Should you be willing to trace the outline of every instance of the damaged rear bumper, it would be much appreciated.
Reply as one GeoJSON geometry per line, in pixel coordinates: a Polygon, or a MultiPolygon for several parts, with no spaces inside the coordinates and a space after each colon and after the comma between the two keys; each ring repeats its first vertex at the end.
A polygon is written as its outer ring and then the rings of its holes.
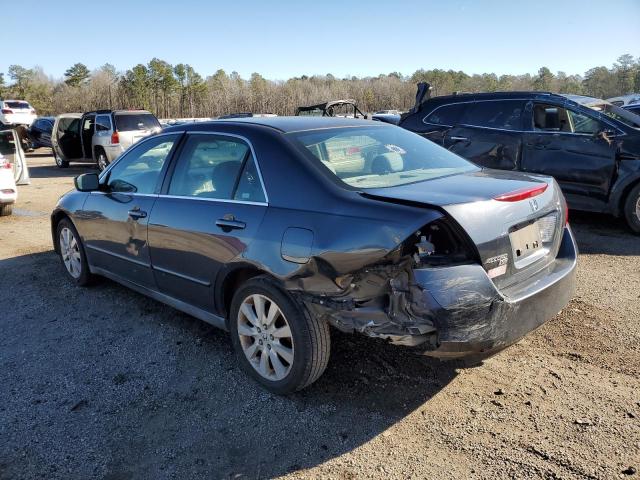
{"type": "Polygon", "coordinates": [[[509,346],[540,326],[564,308],[574,295],[576,279],[577,248],[571,229],[567,226],[564,230],[560,247],[556,260],[528,280],[525,285],[518,285],[498,291],[480,265],[465,265],[436,269],[422,269],[414,271],[416,283],[423,289],[424,306],[433,310],[432,318],[437,334],[433,347],[425,350],[424,354],[445,358],[454,358],[477,354],[491,354],[509,346]]]}
{"type": "Polygon", "coordinates": [[[478,355],[486,356],[509,346],[550,319],[569,303],[575,292],[577,248],[571,229],[566,226],[556,259],[525,282],[498,290],[481,265],[471,264],[411,269],[411,274],[403,269],[392,274],[391,269],[365,270],[355,282],[361,291],[366,287],[379,292],[377,296],[367,294],[355,299],[355,290],[341,300],[328,297],[305,297],[306,303],[313,313],[323,317],[340,330],[361,333],[374,337],[386,339],[395,344],[408,346],[427,355],[443,358],[453,358],[478,355]]]}

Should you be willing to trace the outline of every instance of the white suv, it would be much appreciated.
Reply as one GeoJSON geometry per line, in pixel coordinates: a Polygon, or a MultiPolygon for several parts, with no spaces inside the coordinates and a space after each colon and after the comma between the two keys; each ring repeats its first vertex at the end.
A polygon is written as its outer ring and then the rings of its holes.
{"type": "Polygon", "coordinates": [[[29,126],[37,118],[36,111],[28,102],[21,100],[2,100],[0,103],[0,124],[9,125],[25,125],[29,126]]]}

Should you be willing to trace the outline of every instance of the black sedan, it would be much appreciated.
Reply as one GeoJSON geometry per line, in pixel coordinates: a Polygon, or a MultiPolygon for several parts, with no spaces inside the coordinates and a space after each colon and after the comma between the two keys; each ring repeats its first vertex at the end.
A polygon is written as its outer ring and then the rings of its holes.
{"type": "Polygon", "coordinates": [[[330,327],[383,339],[438,358],[493,353],[513,343],[560,311],[574,294],[576,247],[567,219],[565,201],[555,181],[549,177],[482,169],[417,135],[389,124],[354,119],[278,117],[237,119],[171,127],[134,145],[102,173],[77,176],[75,190],[62,197],[51,216],[53,242],[71,280],[85,286],[102,275],[228,331],[242,367],[270,391],[287,394],[315,382],[327,365],[330,348],[330,327]]]}
{"type": "Polygon", "coordinates": [[[51,139],[51,135],[53,127],[55,121],[55,117],[38,117],[28,129],[27,133],[28,133],[29,140],[33,148],[45,147],[52,148],[51,139]]]}

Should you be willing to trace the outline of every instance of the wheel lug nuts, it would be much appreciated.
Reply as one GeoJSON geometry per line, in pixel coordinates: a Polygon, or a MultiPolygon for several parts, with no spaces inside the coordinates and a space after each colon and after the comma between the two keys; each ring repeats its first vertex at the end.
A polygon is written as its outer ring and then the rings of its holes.
{"type": "Polygon", "coordinates": [[[270,351],[271,348],[271,345],[269,344],[268,343],[267,347],[270,351]]]}
{"type": "Polygon", "coordinates": [[[263,324],[263,329],[266,329],[267,327],[267,325],[265,324],[263,324]]]}
{"type": "Polygon", "coordinates": [[[270,340],[274,341],[272,340],[274,340],[274,336],[272,335],[270,335],[270,340]]]}
{"type": "Polygon", "coordinates": [[[263,345],[263,341],[261,340],[259,340],[259,345],[263,345]]]}
{"type": "Polygon", "coordinates": [[[257,327],[257,332],[260,333],[261,331],[260,327],[257,327]]]}

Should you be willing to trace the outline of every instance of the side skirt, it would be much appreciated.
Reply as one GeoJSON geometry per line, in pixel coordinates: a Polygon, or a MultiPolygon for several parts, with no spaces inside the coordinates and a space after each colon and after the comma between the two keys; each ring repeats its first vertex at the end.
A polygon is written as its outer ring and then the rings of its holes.
{"type": "Polygon", "coordinates": [[[224,318],[188,304],[175,298],[151,289],[138,285],[110,272],[98,267],[90,266],[90,272],[103,276],[137,292],[161,302],[201,320],[225,331],[228,331],[224,318]]]}

